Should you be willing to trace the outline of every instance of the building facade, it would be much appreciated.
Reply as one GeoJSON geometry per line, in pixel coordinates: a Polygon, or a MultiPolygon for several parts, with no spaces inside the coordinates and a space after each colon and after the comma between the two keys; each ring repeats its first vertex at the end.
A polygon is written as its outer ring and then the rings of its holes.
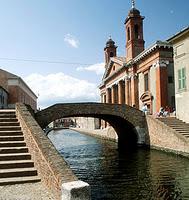
{"type": "Polygon", "coordinates": [[[37,97],[35,94],[23,80],[19,77],[15,75],[4,70],[0,69],[0,86],[6,91],[7,95],[6,99],[5,97],[6,103],[4,104],[4,108],[14,108],[15,104],[16,103],[18,102],[30,105],[33,110],[37,110],[37,97]]]}
{"type": "Polygon", "coordinates": [[[189,110],[188,112],[189,106],[189,27],[187,27],[180,32],[176,34],[168,40],[173,46],[174,52],[174,64],[175,78],[174,76],[175,82],[175,87],[176,107],[176,116],[180,119],[184,121],[189,123],[189,110]]]}
{"type": "Polygon", "coordinates": [[[74,117],[75,125],[75,126],[79,128],[92,130],[99,129],[100,127],[100,120],[98,118],[86,117],[74,117]]]}
{"type": "Polygon", "coordinates": [[[174,109],[175,105],[174,84],[173,47],[167,42],[157,41],[152,45],[146,49],[144,48],[143,25],[144,17],[140,15],[140,11],[135,8],[135,5],[133,5],[125,21],[126,43],[126,56],[121,57],[117,57],[117,47],[111,38],[108,40],[104,49],[105,57],[105,72],[101,83],[99,87],[101,95],[101,102],[106,103],[128,104],[141,110],[143,105],[147,105],[149,114],[153,114],[159,112],[160,107],[164,107],[168,106],[174,109]]]}

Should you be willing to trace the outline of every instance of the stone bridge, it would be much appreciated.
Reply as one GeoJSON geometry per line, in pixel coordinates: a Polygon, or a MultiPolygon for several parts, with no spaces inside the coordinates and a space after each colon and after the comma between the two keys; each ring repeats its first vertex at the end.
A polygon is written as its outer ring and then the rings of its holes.
{"type": "Polygon", "coordinates": [[[57,119],[69,117],[92,117],[102,119],[108,122],[115,130],[118,135],[118,143],[120,147],[131,146],[135,146],[138,144],[148,144],[148,134],[147,130],[146,119],[141,111],[127,105],[117,104],[90,103],[64,103],[60,104],[56,104],[36,113],[35,117],[39,125],[44,129],[48,124],[57,119]]]}

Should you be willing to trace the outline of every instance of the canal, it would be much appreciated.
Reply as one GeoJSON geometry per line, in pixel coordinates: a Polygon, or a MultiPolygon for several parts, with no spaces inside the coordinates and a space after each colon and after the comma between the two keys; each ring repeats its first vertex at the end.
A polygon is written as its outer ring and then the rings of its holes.
{"type": "Polygon", "coordinates": [[[69,130],[60,130],[55,132],[50,132],[49,137],[58,150],[69,164],[72,169],[79,179],[89,183],[91,187],[92,196],[92,200],[189,200],[189,159],[166,153],[153,150],[149,151],[150,150],[139,149],[134,152],[129,152],[119,153],[116,143],[102,141],[102,140],[85,135],[69,130]]]}

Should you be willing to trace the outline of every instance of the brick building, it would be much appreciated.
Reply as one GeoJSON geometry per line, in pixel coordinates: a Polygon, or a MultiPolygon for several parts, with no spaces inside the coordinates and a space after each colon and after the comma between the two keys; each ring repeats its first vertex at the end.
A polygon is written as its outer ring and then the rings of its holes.
{"type": "Polygon", "coordinates": [[[34,93],[22,79],[22,78],[19,77],[11,73],[4,70],[0,69],[0,104],[1,108],[13,108],[15,104],[15,103],[19,102],[24,103],[30,105],[35,111],[37,108],[37,97],[34,93]]]}
{"type": "Polygon", "coordinates": [[[132,8],[129,12],[124,24],[125,24],[126,38],[126,56],[121,57],[117,57],[117,47],[111,38],[108,40],[104,49],[105,57],[105,72],[101,83],[99,87],[101,95],[101,102],[106,103],[113,103],[126,104],[141,109],[144,104],[147,105],[149,113],[153,114],[159,111],[160,107],[175,107],[174,82],[173,50],[172,45],[165,41],[157,41],[149,47],[144,49],[143,24],[144,17],[141,15],[139,10],[135,8],[134,1],[133,2],[132,8]]]}
{"type": "Polygon", "coordinates": [[[174,51],[174,62],[175,82],[175,87],[176,107],[176,116],[180,119],[184,121],[189,123],[189,111],[188,113],[189,107],[189,26],[184,29],[167,40],[173,45],[174,51]]]}

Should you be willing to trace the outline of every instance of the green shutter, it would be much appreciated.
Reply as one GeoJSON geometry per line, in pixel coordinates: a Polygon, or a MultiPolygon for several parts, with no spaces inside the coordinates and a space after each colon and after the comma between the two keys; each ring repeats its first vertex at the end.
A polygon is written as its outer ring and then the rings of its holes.
{"type": "Polygon", "coordinates": [[[178,88],[181,89],[185,89],[186,87],[186,69],[184,68],[180,69],[178,71],[178,88]]]}
{"type": "Polygon", "coordinates": [[[182,88],[185,89],[186,87],[186,69],[184,68],[182,68],[182,88]]]}
{"type": "Polygon", "coordinates": [[[181,89],[182,86],[180,85],[182,84],[181,81],[181,70],[179,68],[178,73],[178,85],[179,87],[177,88],[181,89]]]}

